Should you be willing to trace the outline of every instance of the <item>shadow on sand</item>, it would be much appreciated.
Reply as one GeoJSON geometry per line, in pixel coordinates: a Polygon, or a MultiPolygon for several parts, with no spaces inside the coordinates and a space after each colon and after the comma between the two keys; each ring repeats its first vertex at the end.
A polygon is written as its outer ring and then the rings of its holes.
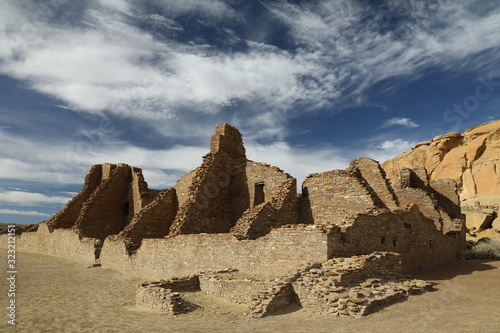
{"type": "Polygon", "coordinates": [[[498,268],[490,264],[493,260],[463,260],[457,259],[450,262],[437,266],[430,268],[424,268],[420,271],[411,273],[411,276],[415,278],[426,280],[449,280],[457,276],[462,275],[467,275],[477,271],[485,271],[498,268]]]}

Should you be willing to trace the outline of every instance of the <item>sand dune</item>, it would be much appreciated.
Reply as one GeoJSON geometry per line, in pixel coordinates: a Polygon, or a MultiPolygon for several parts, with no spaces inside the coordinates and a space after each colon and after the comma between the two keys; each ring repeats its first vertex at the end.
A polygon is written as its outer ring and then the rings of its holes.
{"type": "MultiPolygon", "coordinates": [[[[18,253],[17,310],[17,326],[7,325],[6,310],[2,310],[1,332],[199,332],[427,332],[500,332],[500,318],[497,313],[500,308],[500,261],[457,261],[434,270],[419,273],[416,277],[423,278],[436,283],[436,291],[419,296],[410,297],[408,301],[391,306],[367,317],[359,319],[321,316],[303,309],[291,309],[290,313],[270,317],[258,320],[249,320],[244,315],[245,307],[235,305],[198,293],[184,294],[184,298],[200,307],[188,314],[175,317],[137,310],[134,306],[135,284],[144,280],[124,276],[106,268],[86,268],[72,262],[41,255],[18,253]]],[[[2,296],[1,308],[6,309],[6,279],[2,277],[0,285],[2,296]]]]}

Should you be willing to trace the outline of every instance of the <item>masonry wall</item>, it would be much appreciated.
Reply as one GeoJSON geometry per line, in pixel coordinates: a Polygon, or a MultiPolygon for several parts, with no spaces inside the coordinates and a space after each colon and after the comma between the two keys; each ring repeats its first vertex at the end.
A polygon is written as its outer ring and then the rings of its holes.
{"type": "Polygon", "coordinates": [[[102,176],[102,165],[94,165],[90,170],[85,179],[83,188],[73,199],[69,201],[63,209],[57,213],[47,222],[47,225],[51,231],[58,228],[71,228],[76,222],[84,204],[89,198],[101,182],[102,176]]]}
{"type": "Polygon", "coordinates": [[[197,172],[197,169],[194,169],[183,176],[178,180],[175,186],[177,199],[179,207],[180,207],[184,206],[187,200],[189,199],[190,195],[190,187],[192,186],[194,178],[197,172]]]}
{"type": "Polygon", "coordinates": [[[189,188],[188,197],[180,207],[177,216],[172,225],[170,231],[170,235],[197,233],[220,233],[229,232],[235,221],[231,208],[231,204],[233,200],[232,196],[231,185],[223,182],[227,174],[225,170],[232,162],[228,155],[222,153],[217,154],[208,154],[205,158],[202,165],[197,169],[195,174],[192,178],[192,184],[189,188]]]}
{"type": "Polygon", "coordinates": [[[252,233],[251,238],[256,238],[269,232],[271,228],[287,223],[298,223],[298,210],[295,179],[278,168],[263,163],[259,163],[246,160],[242,139],[238,130],[227,124],[216,126],[216,133],[211,140],[210,153],[204,156],[204,160],[201,166],[180,179],[176,186],[179,203],[179,211],[170,229],[170,236],[182,234],[213,233],[228,233],[235,228],[241,236],[248,237],[247,233],[250,229],[248,223],[252,224],[253,229],[258,231],[252,233]],[[271,209],[260,210],[254,207],[266,202],[271,202],[271,209]],[[293,196],[289,195],[293,190],[293,196]]]}
{"type": "Polygon", "coordinates": [[[160,238],[165,236],[169,233],[170,227],[176,215],[177,211],[176,191],[173,189],[162,190],[152,202],[151,202],[138,213],[134,217],[130,224],[117,236],[120,238],[127,238],[131,240],[133,244],[132,247],[139,247],[143,238],[160,238]]]}
{"type": "Polygon", "coordinates": [[[398,199],[386,176],[385,172],[377,161],[369,158],[359,158],[351,162],[348,170],[352,173],[357,173],[366,183],[374,193],[378,200],[380,200],[381,206],[393,210],[399,209],[398,199]]]}
{"type": "Polygon", "coordinates": [[[246,165],[246,172],[245,170],[246,177],[245,186],[248,190],[250,200],[249,205],[251,207],[255,206],[255,193],[256,187],[263,185],[265,189],[264,194],[264,201],[268,201],[272,198],[279,194],[283,184],[292,177],[277,167],[273,167],[268,164],[254,162],[249,160],[246,165]],[[263,184],[261,185],[255,185],[257,184],[263,184]]]}
{"type": "MultiPolygon", "coordinates": [[[[36,232],[25,232],[18,236],[16,242],[16,250],[23,252],[38,253],[58,257],[83,263],[85,265],[92,265],[95,261],[95,245],[98,240],[90,238],[84,238],[80,240],[79,236],[73,229],[56,229],[51,233],[46,223],[40,223],[36,232]]],[[[7,242],[2,242],[2,244],[7,244],[7,242]]]]}
{"type": "Polygon", "coordinates": [[[340,224],[345,221],[360,213],[369,212],[378,208],[373,199],[371,194],[358,178],[351,176],[348,172],[341,170],[333,170],[308,176],[303,184],[302,219],[304,223],[329,224],[340,224]]]}
{"type": "Polygon", "coordinates": [[[129,207],[134,205],[130,199],[129,192],[129,188],[132,176],[130,166],[126,165],[118,165],[116,169],[112,170],[108,179],[104,180],[84,204],[80,215],[77,220],[75,226],[84,237],[89,237],[103,239],[109,235],[114,234],[118,234],[128,223],[131,219],[129,207]]]}
{"type": "Polygon", "coordinates": [[[194,274],[204,271],[211,271],[224,270],[229,268],[269,276],[276,276],[295,268],[298,264],[310,261],[323,261],[327,259],[327,231],[313,226],[297,225],[289,228],[285,227],[272,230],[270,234],[255,240],[244,240],[240,241],[230,234],[188,234],[166,239],[144,239],[141,246],[134,255],[129,256],[123,241],[118,240],[106,239],[101,254],[101,260],[103,267],[108,267],[127,274],[152,279],[161,279],[194,274]]]}
{"type": "Polygon", "coordinates": [[[431,195],[427,192],[421,189],[415,188],[405,188],[396,190],[400,204],[404,207],[410,207],[413,205],[417,205],[422,213],[428,218],[434,221],[435,228],[440,231],[444,230],[443,229],[443,223],[435,197],[431,195]]]}
{"type": "Polygon", "coordinates": [[[430,181],[430,185],[436,198],[438,202],[438,205],[447,211],[451,218],[463,218],[460,207],[460,199],[458,193],[458,187],[456,181],[449,179],[434,179],[430,181]]]}
{"type": "Polygon", "coordinates": [[[270,286],[270,283],[265,281],[247,277],[239,276],[217,275],[200,275],[199,279],[200,283],[200,289],[206,294],[220,298],[233,303],[250,305],[252,301],[252,294],[256,293],[265,289],[270,286]]]}
{"type": "Polygon", "coordinates": [[[129,216],[132,217],[136,214],[141,211],[142,208],[146,206],[155,199],[159,192],[158,190],[150,190],[147,183],[144,179],[141,168],[132,167],[131,170],[132,180],[129,189],[129,196],[131,203],[129,206],[129,216]]]}
{"type": "Polygon", "coordinates": [[[444,235],[435,228],[433,221],[427,218],[416,207],[412,207],[408,212],[402,211],[380,213],[376,215],[359,215],[355,220],[352,225],[344,229],[333,229],[330,235],[329,244],[329,252],[331,257],[340,256],[348,256],[366,254],[376,251],[388,251],[400,253],[402,257],[402,269],[407,272],[418,269],[422,266],[433,266],[454,259],[461,244],[461,238],[459,234],[444,235]]]}
{"type": "Polygon", "coordinates": [[[272,194],[271,200],[249,208],[243,214],[236,224],[230,231],[240,238],[247,238],[254,239],[265,235],[270,232],[272,228],[277,228],[286,224],[295,224],[299,223],[299,204],[296,192],[296,182],[295,178],[290,177],[280,182],[280,184],[272,194]]]}

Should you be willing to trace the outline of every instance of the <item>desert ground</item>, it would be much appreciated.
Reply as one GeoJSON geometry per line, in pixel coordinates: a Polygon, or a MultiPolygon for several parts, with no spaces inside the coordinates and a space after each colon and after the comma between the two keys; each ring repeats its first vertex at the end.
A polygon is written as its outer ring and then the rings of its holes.
{"type": "Polygon", "coordinates": [[[16,290],[17,326],[7,325],[6,306],[7,283],[5,278],[1,279],[2,305],[3,313],[0,327],[2,332],[204,332],[424,332],[500,332],[500,261],[458,260],[435,269],[423,271],[412,275],[435,283],[435,291],[418,296],[413,296],[407,301],[393,305],[366,317],[359,319],[319,315],[304,309],[292,308],[286,313],[261,319],[249,319],[244,315],[245,307],[232,304],[198,293],[183,293],[184,298],[198,306],[193,312],[175,317],[139,310],[134,307],[135,297],[135,284],[145,280],[126,276],[102,267],[88,268],[76,263],[52,257],[18,252],[18,269],[16,290]]]}

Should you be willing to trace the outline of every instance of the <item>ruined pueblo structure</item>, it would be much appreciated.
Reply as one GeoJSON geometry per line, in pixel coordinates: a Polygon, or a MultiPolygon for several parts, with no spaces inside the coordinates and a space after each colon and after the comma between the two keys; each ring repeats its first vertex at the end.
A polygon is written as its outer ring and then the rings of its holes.
{"type": "Polygon", "coordinates": [[[366,157],[354,160],[346,170],[334,170],[309,175],[302,185],[302,192],[298,195],[296,179],[276,167],[247,160],[240,131],[228,124],[218,125],[210,143],[210,152],[204,156],[202,165],[182,177],[173,188],[159,191],[149,189],[140,169],[124,164],[105,164],[92,166],[82,189],[60,212],[19,235],[17,240],[20,250],[63,257],[89,264],[94,263],[131,275],[160,281],[138,285],[138,305],[178,313],[185,310],[178,292],[185,288],[204,291],[232,302],[248,304],[252,317],[264,316],[292,302],[326,313],[357,316],[372,312],[377,307],[425,290],[429,286],[423,281],[412,281],[400,274],[452,260],[465,246],[464,218],[460,211],[456,183],[452,180],[429,180],[425,169],[401,169],[398,181],[391,185],[379,163],[366,157]]]}

